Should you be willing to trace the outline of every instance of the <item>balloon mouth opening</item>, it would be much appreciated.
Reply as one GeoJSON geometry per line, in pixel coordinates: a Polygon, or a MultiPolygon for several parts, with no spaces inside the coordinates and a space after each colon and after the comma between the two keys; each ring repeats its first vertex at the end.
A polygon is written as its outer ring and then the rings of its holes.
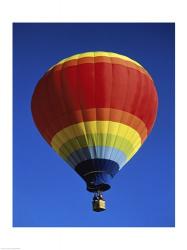
{"type": "Polygon", "coordinates": [[[103,192],[108,190],[112,187],[108,184],[104,183],[102,183],[98,185],[90,184],[91,183],[87,184],[87,189],[89,192],[93,192],[102,191],[103,192]]]}
{"type": "Polygon", "coordinates": [[[105,159],[90,159],[80,163],[76,166],[75,171],[83,178],[87,185],[87,190],[90,192],[95,192],[99,191],[103,192],[106,191],[111,188],[111,183],[112,179],[119,170],[119,165],[115,162],[111,160],[105,159]]]}

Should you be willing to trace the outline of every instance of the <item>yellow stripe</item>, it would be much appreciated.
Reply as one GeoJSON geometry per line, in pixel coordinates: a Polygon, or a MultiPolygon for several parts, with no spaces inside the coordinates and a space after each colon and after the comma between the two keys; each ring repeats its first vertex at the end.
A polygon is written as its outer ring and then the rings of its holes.
{"type": "Polygon", "coordinates": [[[57,133],[52,139],[51,144],[55,151],[60,154],[60,148],[67,142],[73,139],[77,142],[75,147],[75,143],[70,143],[70,148],[63,148],[63,152],[66,156],[73,152],[73,151],[78,149],[84,146],[98,146],[102,145],[113,146],[116,144],[115,140],[117,136],[122,138],[127,141],[133,146],[133,150],[130,150],[124,145],[118,149],[122,150],[123,148],[128,154],[128,158],[130,158],[132,154],[138,150],[141,145],[141,138],[138,132],[134,129],[124,124],[116,122],[110,121],[90,121],[88,122],[83,122],[75,124],[65,128],[57,133]],[[113,135],[112,141],[107,142],[107,136],[101,136],[103,137],[96,136],[99,134],[107,135],[108,134],[113,135]],[[84,142],[80,144],[78,137],[83,136],[84,142]]]}
{"type": "Polygon", "coordinates": [[[57,65],[62,64],[66,62],[71,60],[78,59],[86,57],[95,57],[102,56],[118,58],[122,59],[126,61],[129,61],[143,68],[143,66],[136,61],[126,56],[111,52],[87,52],[85,53],[77,54],[64,59],[60,61],[49,69],[49,70],[56,66],[57,65]]]}

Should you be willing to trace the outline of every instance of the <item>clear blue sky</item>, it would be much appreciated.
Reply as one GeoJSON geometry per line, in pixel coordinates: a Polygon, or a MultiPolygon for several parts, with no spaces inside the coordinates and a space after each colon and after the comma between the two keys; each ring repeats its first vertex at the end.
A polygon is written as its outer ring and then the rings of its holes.
{"type": "Polygon", "coordinates": [[[13,97],[14,121],[13,162],[13,226],[20,227],[64,227],[68,226],[91,227],[97,226],[108,227],[162,227],[175,226],[174,167],[174,131],[175,103],[174,66],[175,28],[174,24],[148,24],[144,23],[110,24],[23,24],[13,24],[13,86],[14,92],[13,97]],[[138,152],[113,180],[111,189],[103,194],[107,202],[107,211],[99,213],[93,212],[91,208],[92,193],[87,192],[85,184],[81,178],[54,152],[41,136],[33,123],[30,106],[32,94],[38,81],[48,68],[63,58],[86,51],[108,51],[120,53],[128,56],[140,62],[149,72],[153,78],[158,91],[159,105],[157,120],[151,134],[138,152]]]}

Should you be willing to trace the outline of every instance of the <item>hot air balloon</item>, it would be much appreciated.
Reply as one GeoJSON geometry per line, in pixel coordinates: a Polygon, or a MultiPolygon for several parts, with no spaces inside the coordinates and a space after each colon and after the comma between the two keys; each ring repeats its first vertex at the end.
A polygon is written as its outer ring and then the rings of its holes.
{"type": "Polygon", "coordinates": [[[105,202],[102,193],[110,188],[112,179],[126,164],[140,148],[151,131],[155,121],[157,112],[158,102],[157,92],[150,74],[137,62],[125,56],[116,53],[108,52],[88,52],[71,56],[59,62],[49,69],[39,81],[33,93],[31,106],[33,119],[37,127],[41,134],[48,143],[83,179],[86,182],[87,190],[94,193],[93,206],[93,211],[101,211],[105,210],[105,202]]]}

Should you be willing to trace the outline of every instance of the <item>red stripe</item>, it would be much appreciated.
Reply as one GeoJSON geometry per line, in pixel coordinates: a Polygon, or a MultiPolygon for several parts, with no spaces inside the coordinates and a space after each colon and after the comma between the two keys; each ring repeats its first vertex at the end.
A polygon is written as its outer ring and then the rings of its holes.
{"type": "MultiPolygon", "coordinates": [[[[76,66],[81,64],[90,63],[103,63],[101,62],[113,64],[118,64],[131,68],[135,69],[143,73],[148,74],[146,70],[142,67],[130,61],[125,60],[120,58],[104,56],[96,56],[94,57],[84,57],[77,59],[72,59],[65,62],[63,62],[63,68],[69,67],[72,66],[76,66]]],[[[57,70],[61,68],[62,64],[60,63],[54,66],[55,70],[57,70]]]]}
{"type": "MultiPolygon", "coordinates": [[[[153,82],[149,76],[135,69],[127,67],[123,65],[107,63],[100,63],[87,63],[69,67],[63,67],[62,64],[60,69],[56,67],[48,72],[40,81],[35,90],[32,101],[32,111],[35,122],[42,135],[43,135],[49,143],[53,136],[62,128],[67,121],[62,119],[62,116],[73,111],[94,108],[112,108],[122,110],[130,113],[141,119],[145,124],[149,133],[153,125],[155,119],[157,108],[157,94],[153,82]]],[[[84,120],[87,120],[86,114],[82,113],[84,120]]]]}

